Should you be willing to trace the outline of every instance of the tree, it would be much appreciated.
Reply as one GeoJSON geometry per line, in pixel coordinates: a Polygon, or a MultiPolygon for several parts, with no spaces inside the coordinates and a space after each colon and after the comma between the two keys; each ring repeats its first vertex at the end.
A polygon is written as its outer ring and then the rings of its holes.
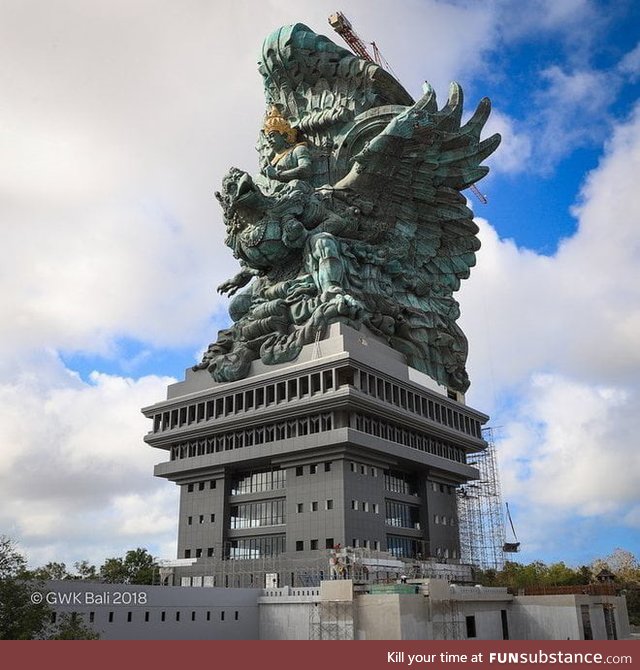
{"type": "Polygon", "coordinates": [[[546,586],[561,586],[582,584],[587,582],[583,582],[581,574],[572,568],[566,566],[564,562],[558,562],[545,567],[541,574],[542,580],[542,584],[546,586]]]}
{"type": "Polygon", "coordinates": [[[627,600],[627,605],[630,623],[634,625],[640,625],[640,564],[634,554],[618,547],[607,558],[595,560],[592,567],[595,576],[602,570],[607,569],[613,574],[619,588],[625,593],[627,600]]]}
{"type": "Polygon", "coordinates": [[[23,579],[26,569],[26,559],[16,551],[14,542],[5,536],[0,536],[0,639],[15,640],[37,639],[45,636],[47,627],[50,617],[50,610],[47,604],[43,602],[32,602],[32,595],[37,592],[39,583],[23,579]]]}
{"type": "Polygon", "coordinates": [[[100,575],[102,580],[109,583],[146,584],[152,584],[156,562],[147,549],[141,548],[128,551],[124,558],[108,558],[100,569],[100,575]]]}
{"type": "Polygon", "coordinates": [[[81,617],[75,612],[65,613],[60,615],[57,626],[50,634],[47,639],[52,640],[95,640],[100,639],[100,635],[85,624],[81,617]]]}
{"type": "Polygon", "coordinates": [[[77,578],[85,580],[98,580],[99,574],[95,566],[91,564],[86,560],[81,561],[73,563],[77,574],[77,578]]]}
{"type": "Polygon", "coordinates": [[[75,578],[67,570],[65,563],[49,562],[44,566],[37,568],[29,573],[24,573],[33,579],[42,581],[51,580],[66,580],[75,578]]]}

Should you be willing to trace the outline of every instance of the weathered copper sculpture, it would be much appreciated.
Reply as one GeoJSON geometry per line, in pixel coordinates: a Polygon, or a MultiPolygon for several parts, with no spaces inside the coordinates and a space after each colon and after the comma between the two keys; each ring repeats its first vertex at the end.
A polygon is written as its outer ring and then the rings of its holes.
{"type": "Polygon", "coordinates": [[[461,126],[462,90],[452,83],[448,103],[438,111],[435,94],[429,86],[417,103],[383,68],[357,57],[301,24],[279,28],[264,41],[260,66],[268,107],[258,146],[262,171],[254,178],[232,167],[217,196],[223,208],[227,234],[225,242],[240,261],[241,271],[218,289],[234,296],[228,309],[233,322],[209,348],[198,368],[207,368],[217,381],[232,381],[246,377],[252,360],[273,364],[295,360],[303,346],[322,336],[330,323],[340,320],[358,328],[363,326],[406,355],[407,363],[449,388],[464,392],[469,384],[465,368],[468,341],[456,323],[460,309],[453,295],[474,264],[478,230],[460,192],[475,183],[489,171],[479,164],[499,146],[499,134],[481,141],[480,134],[490,112],[490,101],[484,98],[469,121],[461,126]]]}

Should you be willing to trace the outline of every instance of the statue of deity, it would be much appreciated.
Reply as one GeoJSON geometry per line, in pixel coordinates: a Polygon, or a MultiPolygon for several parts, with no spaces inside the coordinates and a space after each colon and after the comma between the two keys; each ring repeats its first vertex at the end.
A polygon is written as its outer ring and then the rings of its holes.
{"type": "Polygon", "coordinates": [[[254,359],[271,365],[295,360],[303,346],[324,335],[331,322],[340,321],[369,331],[405,355],[408,364],[449,388],[463,393],[470,383],[465,369],[468,342],[456,322],[460,311],[453,294],[471,271],[479,245],[478,230],[461,191],[477,183],[489,170],[480,163],[499,146],[500,135],[479,139],[490,112],[490,101],[484,98],[471,118],[462,126],[462,89],[452,83],[447,103],[439,110],[431,87],[415,102],[398,82],[379,66],[361,58],[297,23],[277,30],[265,39],[260,66],[268,109],[258,143],[261,169],[256,178],[232,167],[216,196],[223,209],[226,232],[225,242],[240,262],[240,271],[218,288],[232,297],[229,308],[232,325],[221,331],[196,368],[207,369],[218,382],[245,378],[254,359]]]}

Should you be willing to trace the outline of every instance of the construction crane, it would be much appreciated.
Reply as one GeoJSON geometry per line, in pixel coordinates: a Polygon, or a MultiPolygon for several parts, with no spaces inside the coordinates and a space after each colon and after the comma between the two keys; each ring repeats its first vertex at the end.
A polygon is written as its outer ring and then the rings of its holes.
{"type": "Polygon", "coordinates": [[[511,542],[505,542],[503,546],[503,553],[516,553],[520,551],[520,543],[518,539],[510,512],[508,502],[505,502],[506,508],[507,517],[510,524],[513,535],[515,541],[511,542]]]}
{"type": "MultiPolygon", "coordinates": [[[[364,42],[355,32],[351,23],[342,12],[338,11],[328,17],[328,21],[331,26],[344,40],[347,43],[354,53],[364,59],[382,66],[382,63],[377,61],[370,55],[364,42]]],[[[374,54],[380,56],[380,52],[373,42],[374,50],[374,54]]]]}
{"type": "MultiPolygon", "coordinates": [[[[395,76],[395,74],[374,41],[370,43],[374,55],[370,54],[364,41],[355,31],[352,24],[342,12],[338,11],[328,16],[328,21],[330,25],[343,39],[355,54],[368,61],[378,65],[395,76]]],[[[482,204],[487,204],[488,200],[487,196],[481,193],[475,185],[470,185],[470,189],[482,204]]]]}

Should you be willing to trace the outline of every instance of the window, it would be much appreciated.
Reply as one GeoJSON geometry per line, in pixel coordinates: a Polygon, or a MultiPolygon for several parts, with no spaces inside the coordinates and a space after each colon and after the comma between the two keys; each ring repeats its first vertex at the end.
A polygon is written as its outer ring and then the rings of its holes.
{"type": "Polygon", "coordinates": [[[202,555],[202,548],[196,548],[196,550],[195,554],[196,558],[200,558],[202,555]]]}
{"type": "Polygon", "coordinates": [[[108,622],[111,623],[114,621],[114,613],[112,610],[108,615],[108,622]]]}
{"type": "Polygon", "coordinates": [[[208,611],[206,613],[206,621],[210,621],[211,619],[211,613],[212,612],[208,611]]]}
{"type": "Polygon", "coordinates": [[[194,491],[194,485],[192,484],[188,484],[187,489],[188,492],[190,493],[194,491]]]}
{"type": "Polygon", "coordinates": [[[332,538],[326,538],[325,543],[325,548],[330,549],[334,547],[334,539],[332,538]]]}
{"type": "MultiPolygon", "coordinates": [[[[503,639],[508,641],[509,637],[509,633],[507,614],[507,610],[503,609],[501,611],[501,619],[503,639]]],[[[586,628],[585,631],[585,639],[592,639],[586,637],[586,628]]],[[[581,606],[583,609],[585,606],[581,606]]],[[[588,610],[588,606],[586,606],[587,610],[588,610]]]]}
{"type": "MultiPolygon", "coordinates": [[[[144,620],[145,622],[149,622],[150,618],[150,613],[149,611],[145,611],[144,620]]],[[[90,620],[91,622],[91,619],[90,620]]]]}
{"type": "Polygon", "coordinates": [[[331,462],[325,462],[324,465],[324,471],[327,472],[331,471],[331,462]]]}
{"type": "Polygon", "coordinates": [[[176,622],[179,622],[180,620],[180,611],[176,611],[175,618],[176,622]]]}
{"type": "Polygon", "coordinates": [[[285,534],[277,535],[266,535],[254,537],[246,537],[235,540],[231,540],[228,552],[228,558],[233,560],[254,559],[270,556],[275,556],[283,553],[286,549],[285,534]]]}
{"type": "Polygon", "coordinates": [[[215,514],[211,514],[210,517],[210,522],[215,522],[215,514]]]}
{"type": "Polygon", "coordinates": [[[184,554],[184,558],[190,558],[191,556],[191,550],[189,549],[185,549],[184,554]]]}
{"type": "Polygon", "coordinates": [[[417,491],[414,478],[408,474],[400,472],[390,471],[385,471],[384,478],[385,489],[389,491],[409,495],[417,495],[417,491]]]}
{"type": "Polygon", "coordinates": [[[297,513],[303,513],[304,505],[303,503],[298,503],[297,506],[297,513]]]}
{"type": "Polygon", "coordinates": [[[209,488],[211,489],[215,489],[216,487],[216,480],[210,480],[209,484],[209,488]]]}
{"type": "Polygon", "coordinates": [[[127,622],[132,622],[132,613],[130,610],[127,614],[127,622]]]}
{"type": "Polygon", "coordinates": [[[326,510],[332,510],[333,508],[333,499],[330,499],[326,500],[326,510]]]}
{"type": "Polygon", "coordinates": [[[313,501],[312,503],[311,501],[310,508],[313,513],[314,512],[318,511],[318,503],[317,501],[313,501]]]}
{"type": "Polygon", "coordinates": [[[380,551],[380,541],[376,540],[374,542],[374,550],[379,551],[380,551]]]}
{"type": "Polygon", "coordinates": [[[310,542],[310,549],[313,550],[317,550],[318,548],[318,539],[312,539],[310,542]]]}
{"type": "Polygon", "coordinates": [[[372,512],[376,514],[380,513],[379,512],[379,507],[378,503],[373,503],[372,506],[372,512]]]}
{"type": "Polygon", "coordinates": [[[360,474],[362,474],[362,475],[366,474],[366,467],[363,465],[361,465],[360,468],[360,474]]]}
{"type": "Polygon", "coordinates": [[[371,476],[377,477],[377,469],[375,467],[371,467],[371,476]]]}
{"type": "Polygon", "coordinates": [[[205,487],[205,483],[203,482],[199,482],[198,487],[199,491],[203,491],[205,487]]]}
{"type": "Polygon", "coordinates": [[[351,509],[354,510],[358,510],[358,501],[356,500],[352,500],[351,503],[351,509]]]}
{"type": "Polygon", "coordinates": [[[192,516],[189,516],[187,519],[187,521],[188,525],[192,525],[192,520],[193,520],[192,516]]]}
{"type": "Polygon", "coordinates": [[[318,466],[314,464],[309,466],[309,471],[312,475],[317,473],[317,470],[318,466]]]}
{"type": "Polygon", "coordinates": [[[213,557],[214,555],[214,549],[211,547],[210,546],[207,550],[207,557],[213,557]]]}
{"type": "Polygon", "coordinates": [[[204,515],[199,515],[199,524],[203,524],[204,522],[204,515]]]}
{"type": "Polygon", "coordinates": [[[239,611],[235,611],[234,614],[234,619],[237,621],[239,618],[239,611]]]}
{"type": "Polygon", "coordinates": [[[51,623],[54,624],[56,623],[57,618],[57,614],[54,610],[54,612],[51,612],[50,619],[51,623]]]}
{"type": "Polygon", "coordinates": [[[161,613],[161,620],[163,623],[166,619],[166,613],[167,612],[163,611],[161,613]]]}
{"type": "Polygon", "coordinates": [[[220,620],[223,621],[225,620],[225,611],[221,611],[221,615],[220,620]]]}
{"type": "Polygon", "coordinates": [[[435,524],[439,524],[439,516],[440,515],[436,514],[434,516],[434,522],[435,524]]]}
{"type": "MultiPolygon", "coordinates": [[[[584,640],[592,640],[593,638],[592,628],[590,616],[589,605],[581,605],[581,617],[583,626],[584,640]]],[[[506,610],[501,610],[502,617],[503,633],[503,639],[508,639],[508,631],[507,633],[507,637],[504,637],[504,632],[506,625],[506,610]]]]}
{"type": "Polygon", "coordinates": [[[297,542],[296,540],[296,551],[303,551],[304,549],[304,543],[302,540],[298,540],[297,542]]]}
{"type": "Polygon", "coordinates": [[[350,468],[351,472],[356,472],[356,464],[353,462],[350,463],[350,468]]]}
{"type": "Polygon", "coordinates": [[[303,467],[301,466],[297,466],[296,469],[296,476],[302,476],[304,473],[303,467]]]}
{"type": "Polygon", "coordinates": [[[388,535],[387,538],[387,551],[396,557],[411,558],[417,558],[421,553],[419,541],[412,538],[400,536],[388,535]]]}
{"type": "Polygon", "coordinates": [[[367,502],[363,502],[362,505],[362,511],[367,512],[369,511],[369,503],[367,502]]]}
{"type": "Polygon", "coordinates": [[[397,527],[418,529],[420,528],[419,517],[419,507],[410,505],[396,501],[386,500],[385,505],[386,514],[385,523],[388,525],[397,527]]]}
{"type": "Polygon", "coordinates": [[[283,525],[285,522],[285,499],[282,498],[253,502],[236,505],[232,505],[230,509],[230,526],[233,529],[244,528],[251,528],[261,526],[266,526],[283,525]]]}
{"type": "Polygon", "coordinates": [[[475,616],[471,615],[465,617],[467,638],[476,638],[476,625],[475,616]]]}
{"type": "Polygon", "coordinates": [[[286,487],[286,470],[276,469],[271,470],[253,471],[238,474],[232,479],[231,486],[231,495],[237,495],[282,489],[286,487]]]}
{"type": "Polygon", "coordinates": [[[89,622],[92,623],[94,622],[95,618],[95,611],[94,613],[93,611],[89,613],[89,622]]]}
{"type": "Polygon", "coordinates": [[[196,612],[194,611],[192,611],[191,616],[191,620],[194,621],[196,620],[196,612]]]}

